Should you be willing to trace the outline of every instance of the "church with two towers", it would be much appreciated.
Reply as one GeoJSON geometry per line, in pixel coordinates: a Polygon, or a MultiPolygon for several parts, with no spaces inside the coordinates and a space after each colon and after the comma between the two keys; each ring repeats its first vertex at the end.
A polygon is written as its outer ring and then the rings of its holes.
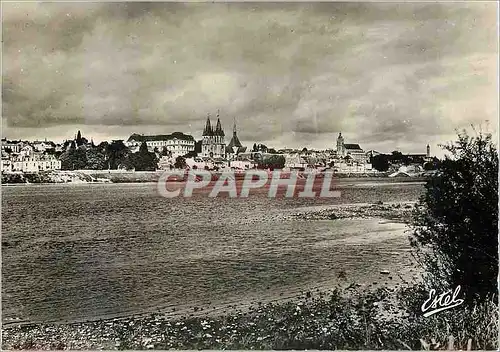
{"type": "Polygon", "coordinates": [[[242,145],[237,136],[236,123],[234,123],[232,139],[227,146],[225,142],[225,134],[220,121],[219,114],[217,112],[217,120],[215,128],[211,125],[210,116],[207,116],[205,127],[203,131],[201,147],[201,157],[216,159],[225,159],[231,155],[237,154],[246,150],[242,145]]]}

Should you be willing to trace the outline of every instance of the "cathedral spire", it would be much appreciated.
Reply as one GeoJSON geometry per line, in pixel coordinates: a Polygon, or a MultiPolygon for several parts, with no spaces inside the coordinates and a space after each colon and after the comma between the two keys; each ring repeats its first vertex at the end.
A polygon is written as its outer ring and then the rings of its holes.
{"type": "Polygon", "coordinates": [[[226,148],[226,152],[229,154],[238,155],[238,154],[246,151],[246,147],[243,147],[237,135],[236,120],[236,118],[234,118],[233,127],[233,135],[230,142],[226,148]]]}
{"type": "Polygon", "coordinates": [[[203,136],[211,136],[213,135],[213,131],[210,120],[210,114],[208,114],[206,124],[203,132],[203,136]]]}
{"type": "MultiPolygon", "coordinates": [[[[220,119],[218,117],[217,122],[216,128],[215,130],[215,134],[219,136],[223,136],[225,135],[221,125],[220,119]]],[[[219,116],[219,115],[220,114],[216,115],[219,116]]]]}

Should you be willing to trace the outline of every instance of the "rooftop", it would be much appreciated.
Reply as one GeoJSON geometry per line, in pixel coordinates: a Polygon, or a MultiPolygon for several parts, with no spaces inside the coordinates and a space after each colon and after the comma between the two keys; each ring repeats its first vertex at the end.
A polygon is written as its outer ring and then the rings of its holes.
{"type": "Polygon", "coordinates": [[[155,141],[162,141],[175,139],[186,140],[194,141],[194,137],[190,135],[187,135],[181,132],[173,132],[172,134],[162,135],[153,135],[147,136],[136,134],[132,134],[127,141],[129,142],[134,141],[140,142],[155,141]]]}
{"type": "Polygon", "coordinates": [[[345,149],[356,150],[362,150],[362,149],[359,144],[344,144],[345,149]]]}

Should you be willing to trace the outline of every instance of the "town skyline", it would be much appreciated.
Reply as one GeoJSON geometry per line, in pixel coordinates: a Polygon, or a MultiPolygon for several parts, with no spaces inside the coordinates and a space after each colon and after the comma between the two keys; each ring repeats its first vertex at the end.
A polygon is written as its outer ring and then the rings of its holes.
{"type": "MultiPolygon", "coordinates": [[[[122,138],[115,138],[99,140],[92,137],[81,130],[77,130],[74,134],[70,135],[66,138],[60,139],[50,139],[46,137],[29,139],[25,138],[9,138],[9,136],[2,135],[2,140],[13,141],[44,142],[52,142],[61,145],[69,141],[75,140],[78,133],[83,137],[97,145],[102,142],[110,142],[118,140],[125,142],[131,137],[135,135],[149,136],[162,135],[172,135],[178,133],[184,134],[188,136],[192,136],[196,142],[201,142],[203,138],[203,133],[199,133],[199,138],[195,135],[181,131],[172,131],[167,133],[145,134],[131,133],[127,136],[122,138]]],[[[269,148],[276,150],[302,150],[305,148],[309,150],[324,151],[337,149],[337,139],[342,132],[340,132],[335,134],[335,140],[329,145],[322,147],[314,148],[308,145],[296,146],[276,146],[271,142],[267,144],[266,143],[245,141],[241,144],[249,150],[252,150],[253,145],[264,145],[269,148]]],[[[398,151],[404,154],[424,154],[428,146],[432,149],[432,145],[428,144],[418,150],[412,151],[401,150],[396,148],[384,151],[367,148],[362,148],[367,152],[373,150],[383,154],[389,154],[394,151],[398,151]]],[[[224,127],[222,126],[225,136],[224,143],[228,145],[233,134],[233,129],[228,133],[224,127]]],[[[439,157],[442,153],[433,153],[433,156],[439,157]]],[[[354,144],[363,144],[363,142],[358,142],[354,144]]],[[[347,138],[347,142],[354,142],[348,139],[347,138]]],[[[436,146],[440,149],[439,145],[436,146]]]]}
{"type": "MultiPolygon", "coordinates": [[[[131,134],[166,134],[178,131],[200,138],[207,112],[213,117],[219,108],[224,131],[231,132],[233,118],[237,119],[239,137],[243,144],[260,143],[278,148],[334,149],[336,136],[341,131],[350,143],[360,143],[365,150],[421,152],[428,143],[435,154],[440,152],[438,145],[455,139],[455,130],[497,120],[496,12],[494,3],[428,3],[424,4],[350,3],[290,3],[268,4],[238,3],[192,4],[170,3],[43,3],[5,3],[3,7],[3,102],[2,123],[3,135],[12,139],[45,139],[63,141],[78,129],[97,141],[128,138],[131,134]]],[[[488,130],[497,136],[497,126],[491,122],[488,130]]]]}
{"type": "MultiPolygon", "coordinates": [[[[263,144],[270,148],[277,150],[289,149],[296,150],[301,150],[304,148],[311,150],[336,150],[337,139],[340,133],[346,138],[346,143],[353,143],[360,144],[366,152],[372,150],[385,154],[389,154],[395,151],[399,151],[405,154],[424,154],[428,145],[430,146],[433,156],[440,158],[444,158],[445,152],[441,146],[455,139],[456,134],[450,135],[449,140],[445,140],[434,143],[428,143],[409,150],[399,147],[400,143],[392,147],[386,143],[387,149],[370,148],[370,144],[353,140],[349,134],[339,131],[339,132],[330,132],[331,138],[330,142],[323,145],[319,142],[312,144],[300,144],[297,142],[291,145],[278,145],[273,141],[252,141],[240,139],[241,143],[248,148],[251,149],[254,144],[258,145],[263,144]]],[[[125,143],[129,137],[135,134],[148,136],[159,135],[170,135],[174,133],[181,133],[192,136],[197,142],[201,142],[203,133],[203,128],[194,133],[183,131],[157,131],[149,133],[139,133],[132,130],[126,135],[118,136],[114,136],[111,138],[99,138],[100,134],[96,133],[97,137],[88,133],[87,134],[88,126],[81,126],[81,129],[73,131],[66,131],[65,137],[59,138],[50,138],[42,136],[35,138],[13,138],[3,133],[2,139],[12,140],[39,141],[49,141],[61,144],[67,141],[73,140],[76,136],[77,132],[81,132],[82,136],[88,137],[89,142],[91,139],[96,145],[102,142],[110,142],[114,140],[123,140],[125,143]]],[[[233,125],[229,128],[224,126],[223,118],[221,118],[222,127],[225,134],[225,143],[228,144],[231,139],[233,131],[233,125]]],[[[490,124],[482,124],[476,127],[482,127],[484,132],[491,133],[489,129],[490,124]],[[485,125],[488,130],[484,130],[485,125]]],[[[217,121],[217,117],[210,115],[210,119],[213,124],[217,121]]],[[[241,134],[236,121],[238,136],[242,135],[241,134]]],[[[492,135],[496,136],[496,132],[492,135]]]]}

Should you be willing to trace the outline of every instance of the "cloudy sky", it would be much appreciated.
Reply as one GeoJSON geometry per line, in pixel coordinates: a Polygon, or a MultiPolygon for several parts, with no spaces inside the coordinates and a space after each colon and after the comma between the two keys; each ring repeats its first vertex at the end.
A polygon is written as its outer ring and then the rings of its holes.
{"type": "Polygon", "coordinates": [[[107,139],[126,139],[132,133],[168,133],[180,131],[200,137],[208,112],[215,118],[218,108],[226,135],[231,133],[233,118],[237,120],[239,137],[245,144],[262,143],[276,147],[334,148],[340,130],[348,143],[360,143],[365,150],[423,152],[428,142],[436,152],[436,144],[452,139],[456,129],[490,121],[489,130],[497,133],[497,3],[492,1],[477,3],[169,3],[3,3],[3,136],[10,138],[63,140],[72,137],[79,128],[84,136],[99,141],[107,139]]]}

